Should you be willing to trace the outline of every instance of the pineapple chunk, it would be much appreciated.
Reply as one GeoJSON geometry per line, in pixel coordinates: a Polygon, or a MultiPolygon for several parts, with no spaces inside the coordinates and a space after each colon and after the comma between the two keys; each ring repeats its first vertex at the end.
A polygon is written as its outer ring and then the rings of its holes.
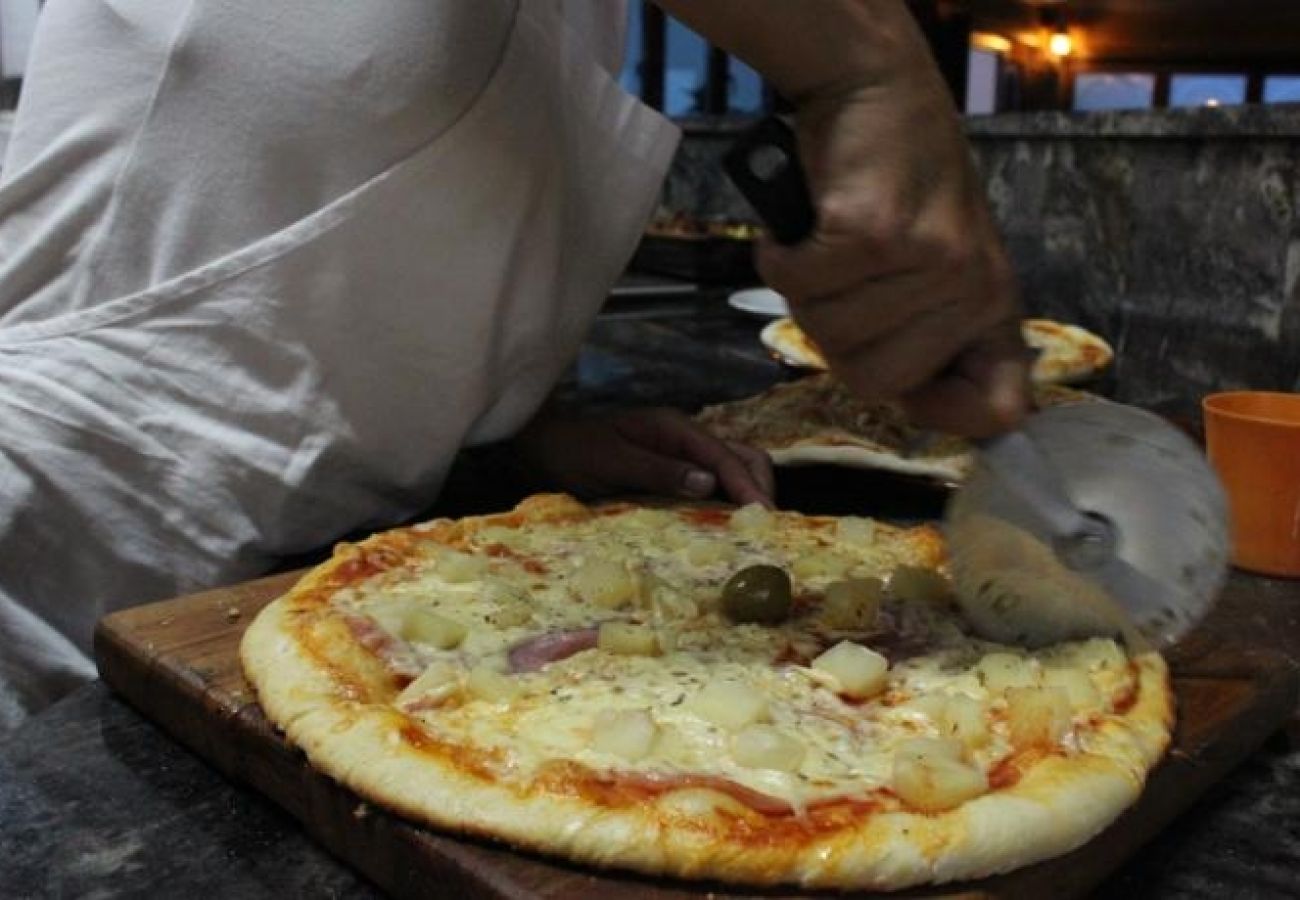
{"type": "Polygon", "coordinates": [[[919,715],[941,729],[941,724],[949,698],[941,694],[931,693],[924,693],[909,700],[898,709],[919,715]]]}
{"type": "Polygon", "coordinates": [[[623,655],[656,656],[662,652],[658,635],[655,629],[649,626],[615,622],[606,622],[599,625],[597,643],[598,649],[608,652],[623,655]]]}
{"type": "Polygon", "coordinates": [[[655,613],[661,619],[694,619],[699,613],[699,606],[689,595],[653,573],[643,572],[639,579],[639,589],[638,605],[655,613]]]}
{"type": "Polygon", "coordinates": [[[501,627],[513,627],[528,623],[533,618],[533,613],[529,606],[521,602],[503,602],[490,617],[491,623],[501,627]]]}
{"type": "Polygon", "coordinates": [[[961,744],[953,740],[918,738],[901,743],[896,752],[893,767],[891,785],[895,793],[908,804],[927,812],[937,812],[951,809],[988,791],[987,777],[982,770],[963,761],[961,744]]]}
{"type": "Polygon", "coordinates": [[[676,517],[665,510],[644,508],[625,512],[619,518],[621,525],[630,531],[650,532],[654,533],[664,532],[677,523],[676,517]]]}
{"type": "Polygon", "coordinates": [[[900,565],[892,572],[889,583],[889,589],[895,597],[903,601],[927,605],[936,605],[948,602],[952,597],[952,589],[946,578],[938,572],[932,569],[909,565],[900,565]]]}
{"type": "Polygon", "coordinates": [[[877,524],[871,519],[849,516],[836,520],[836,538],[842,542],[864,546],[870,545],[874,538],[877,524]]]}
{"type": "Polygon", "coordinates": [[[732,756],[737,763],[748,768],[762,768],[790,772],[797,771],[806,754],[806,747],[801,741],[770,725],[756,724],[744,728],[732,738],[732,756]]]}
{"type": "Polygon", "coordinates": [[[1043,671],[1043,680],[1046,685],[1064,689],[1073,708],[1086,711],[1098,710],[1102,705],[1102,696],[1086,671],[1078,668],[1048,666],[1043,671]]]}
{"type": "Polygon", "coordinates": [[[400,637],[402,635],[404,622],[414,607],[410,601],[394,603],[376,604],[366,609],[368,616],[386,633],[400,637]]]}
{"type": "Polygon", "coordinates": [[[771,528],[775,521],[774,515],[767,508],[756,502],[742,507],[731,515],[730,524],[733,529],[742,533],[759,533],[771,528]]]}
{"type": "Polygon", "coordinates": [[[486,558],[454,551],[450,551],[440,558],[437,565],[437,571],[444,581],[454,584],[459,584],[478,581],[488,572],[489,564],[486,558]]]}
{"type": "Polygon", "coordinates": [[[833,676],[838,686],[838,692],[854,699],[865,699],[880,693],[884,688],[887,680],[888,660],[880,654],[861,645],[846,641],[841,641],[814,659],[810,667],[833,676]]]}
{"type": "Polygon", "coordinates": [[[1068,695],[1065,689],[1058,687],[1025,687],[1009,689],[1006,693],[1007,717],[1010,740],[1015,747],[1022,748],[1038,745],[1055,746],[1068,730],[1071,724],[1071,710],[1068,695]]]}
{"type": "Polygon", "coordinates": [[[507,703],[518,697],[522,692],[522,687],[517,680],[486,665],[478,665],[470,671],[467,683],[468,692],[476,698],[490,702],[507,703]]]}
{"type": "Polygon", "coordinates": [[[652,750],[653,755],[662,759],[680,764],[693,764],[698,761],[696,749],[683,731],[675,726],[666,724],[658,727],[652,750]]]}
{"type": "Polygon", "coordinates": [[[1079,645],[1076,651],[1076,656],[1080,663],[1092,671],[1101,670],[1122,670],[1128,666],[1128,657],[1115,641],[1107,638],[1092,638],[1079,645]]]}
{"type": "Polygon", "coordinates": [[[791,571],[797,577],[805,580],[815,578],[841,578],[852,568],[853,562],[833,553],[822,551],[804,554],[795,559],[791,565],[791,571]]]}
{"type": "Polygon", "coordinates": [[[692,539],[686,548],[687,559],[694,565],[705,566],[717,563],[730,562],[736,555],[736,546],[729,542],[713,538],[702,537],[692,539]]]}
{"type": "Polygon", "coordinates": [[[884,595],[884,583],[878,578],[854,578],[831,583],[827,588],[822,604],[821,618],[825,624],[832,628],[847,630],[866,630],[875,625],[884,595]]]}
{"type": "Polygon", "coordinates": [[[972,750],[978,749],[986,745],[990,739],[986,705],[981,701],[963,694],[957,694],[947,698],[937,721],[942,735],[958,741],[965,747],[972,750]]]}
{"type": "Polygon", "coordinates": [[[468,632],[467,626],[440,614],[426,609],[414,609],[407,613],[402,623],[401,636],[406,640],[429,645],[441,650],[453,649],[463,642],[468,632]]]}
{"type": "Polygon", "coordinates": [[[459,673],[458,668],[446,661],[434,661],[397,696],[395,703],[399,706],[418,699],[439,701],[451,695],[459,687],[459,673]]]}
{"type": "Polygon", "coordinates": [[[592,730],[592,748],[598,752],[610,754],[629,761],[636,761],[646,756],[654,745],[658,728],[650,715],[643,710],[602,710],[595,718],[592,730]]]}
{"type": "Polygon", "coordinates": [[[581,600],[606,609],[618,609],[628,604],[638,593],[637,578],[626,566],[613,560],[596,558],[588,561],[573,572],[569,577],[570,586],[581,600]]]}
{"type": "Polygon", "coordinates": [[[994,696],[1001,694],[1011,688],[1018,688],[1034,686],[1038,680],[1034,666],[1028,658],[1009,652],[992,652],[984,656],[974,667],[980,681],[989,693],[994,696]]]}
{"type": "Polygon", "coordinates": [[[690,702],[692,711],[703,719],[730,731],[736,731],[766,719],[768,714],[767,702],[761,693],[748,686],[732,681],[713,681],[706,685],[690,702]]]}

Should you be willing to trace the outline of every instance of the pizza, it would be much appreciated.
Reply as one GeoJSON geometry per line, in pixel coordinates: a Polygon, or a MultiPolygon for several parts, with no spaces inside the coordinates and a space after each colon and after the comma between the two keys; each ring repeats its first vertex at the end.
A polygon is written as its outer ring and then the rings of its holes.
{"type": "Polygon", "coordinates": [[[1088,841],[1133,802],[1169,742],[1173,711],[1166,665],[1154,651],[1131,652],[1109,638],[1087,638],[1031,650],[975,636],[944,575],[944,549],[937,529],[746,508],[654,507],[629,503],[591,507],[563,495],[539,495],[507,513],[413,525],[346,545],[258,615],[241,641],[242,665],[267,716],[319,768],[367,800],[427,826],[603,868],[750,885],[892,889],[1001,872],[1068,851],[1088,841]]]}
{"type": "MultiPolygon", "coordinates": [[[[1101,337],[1080,327],[1039,318],[1030,318],[1022,322],[1022,335],[1027,345],[1038,353],[1031,369],[1031,379],[1038,384],[1066,384],[1082,382],[1094,377],[1108,366],[1113,358],[1113,349],[1101,337]]],[[[760,340],[781,361],[798,368],[827,369],[828,364],[820,349],[792,318],[784,317],[769,322],[760,333],[760,340]]]]}
{"type": "MultiPolygon", "coordinates": [[[[895,403],[861,401],[828,372],[778,384],[756,396],[704,407],[695,420],[716,437],[749,444],[765,451],[777,465],[804,465],[827,464],[883,470],[953,483],[962,481],[974,466],[974,448],[968,439],[921,428],[910,422],[902,407],[895,403]]],[[[1064,386],[1038,384],[1033,387],[1034,404],[1040,408],[1080,402],[1104,402],[1095,395],[1064,386]]]]}
{"type": "Polygon", "coordinates": [[[1027,345],[1038,353],[1031,371],[1031,377],[1035,382],[1050,384],[1068,384],[1086,381],[1096,376],[1110,365],[1115,353],[1110,345],[1098,335],[1081,327],[1040,318],[1029,318],[1022,322],[1022,335],[1027,345]]]}

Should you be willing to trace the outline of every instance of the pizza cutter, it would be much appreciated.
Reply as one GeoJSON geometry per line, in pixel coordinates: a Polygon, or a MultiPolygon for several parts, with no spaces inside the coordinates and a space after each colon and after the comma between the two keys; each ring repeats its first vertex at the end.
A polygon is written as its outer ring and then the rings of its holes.
{"type": "Polygon", "coordinates": [[[951,498],[944,517],[954,583],[967,616],[979,631],[995,639],[1037,645],[1093,635],[1121,635],[1132,645],[1168,646],[1189,630],[1209,611],[1226,576],[1229,547],[1226,499],[1219,482],[1196,444],[1156,415],[1132,407],[1101,401],[1055,407],[1032,414],[1021,429],[981,443],[973,473],[951,498]]]}
{"type": "MultiPolygon", "coordinates": [[[[1226,576],[1229,545],[1225,494],[1200,449],[1181,432],[1150,412],[1099,400],[1060,406],[1033,413],[1021,429],[979,443],[974,472],[949,500],[944,523],[957,595],[974,628],[991,639],[1037,645],[1090,636],[1119,636],[1133,646],[1169,646],[1208,613],[1226,576]]],[[[798,158],[793,130],[784,120],[773,116],[739,138],[724,160],[726,170],[781,243],[796,243],[811,232],[816,216],[798,158]]]]}

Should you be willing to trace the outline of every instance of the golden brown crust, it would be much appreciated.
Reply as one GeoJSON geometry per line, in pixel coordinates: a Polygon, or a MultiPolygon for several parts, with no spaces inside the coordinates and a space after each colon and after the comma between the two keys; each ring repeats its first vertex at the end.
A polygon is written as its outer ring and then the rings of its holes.
{"type": "Polygon", "coordinates": [[[1080,327],[1043,319],[1026,319],[1022,325],[1022,334],[1027,344],[1040,352],[1033,366],[1032,377],[1036,383],[1070,384],[1088,380],[1103,371],[1113,360],[1113,349],[1101,337],[1080,327]]]}
{"type": "MultiPolygon", "coordinates": [[[[1165,750],[1174,714],[1164,662],[1153,653],[1133,661],[1136,688],[1123,713],[1105,716],[1071,755],[1027,753],[994,791],[945,813],[919,813],[886,793],[802,815],[768,815],[705,783],[652,791],[611,784],[578,766],[553,766],[532,782],[512,782],[496,768],[493,754],[442,739],[390,703],[401,685],[392,681],[325,610],[324,598],[366,574],[395,571],[420,556],[427,541],[454,547],[488,526],[520,527],[602,514],[564,496],[531,498],[511,513],[415,526],[345,546],[257,617],[241,644],[241,659],[266,714],[320,769],[375,803],[432,826],[502,840],[512,845],[599,866],[750,884],[792,883],[820,887],[882,889],[983,876],[1062,853],[1088,840],[1137,798],[1147,772],[1165,750]]],[[[932,529],[915,532],[917,558],[938,564],[943,548],[932,529]]]]}

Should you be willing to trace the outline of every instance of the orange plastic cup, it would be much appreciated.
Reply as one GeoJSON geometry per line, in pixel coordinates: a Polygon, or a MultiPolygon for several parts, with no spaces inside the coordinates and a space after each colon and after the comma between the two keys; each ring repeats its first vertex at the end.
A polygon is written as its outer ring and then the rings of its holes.
{"type": "Polygon", "coordinates": [[[1209,457],[1224,485],[1229,501],[1233,544],[1232,561],[1237,567],[1260,573],[1282,576],[1300,576],[1300,394],[1257,391],[1236,391],[1209,395],[1202,400],[1209,457]]]}

